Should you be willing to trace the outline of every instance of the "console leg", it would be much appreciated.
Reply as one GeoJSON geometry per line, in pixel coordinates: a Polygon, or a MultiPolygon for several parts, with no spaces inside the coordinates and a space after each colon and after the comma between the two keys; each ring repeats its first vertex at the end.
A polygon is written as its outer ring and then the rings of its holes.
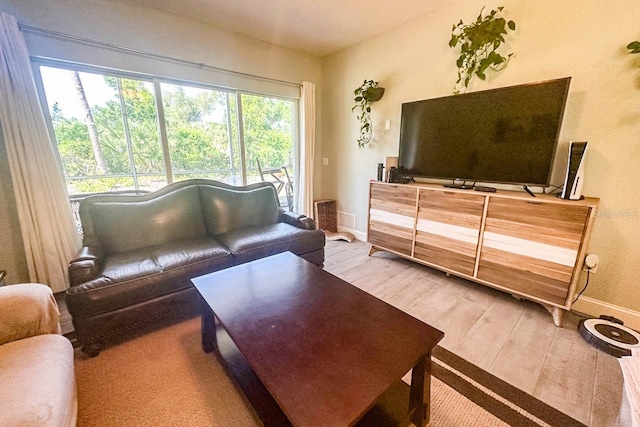
{"type": "Polygon", "coordinates": [[[373,245],[372,246],[371,244],[370,249],[368,253],[368,256],[370,256],[376,252],[381,251],[381,249],[379,249],[373,245]]]}
{"type": "Polygon", "coordinates": [[[552,315],[554,323],[557,327],[562,327],[563,325],[563,317],[564,311],[562,308],[554,306],[544,305],[543,303],[543,307],[552,315]]]}
{"type": "Polygon", "coordinates": [[[562,327],[563,325],[563,318],[564,310],[558,307],[554,307],[551,314],[552,314],[553,319],[554,323],[557,327],[562,327]]]}

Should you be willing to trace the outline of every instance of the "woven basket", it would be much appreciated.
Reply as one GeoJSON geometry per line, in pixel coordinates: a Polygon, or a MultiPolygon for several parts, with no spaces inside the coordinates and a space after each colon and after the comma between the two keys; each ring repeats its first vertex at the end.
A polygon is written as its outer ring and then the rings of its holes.
{"type": "Polygon", "coordinates": [[[314,218],[319,229],[332,232],[337,232],[337,217],[336,200],[325,199],[314,201],[314,218]]]}

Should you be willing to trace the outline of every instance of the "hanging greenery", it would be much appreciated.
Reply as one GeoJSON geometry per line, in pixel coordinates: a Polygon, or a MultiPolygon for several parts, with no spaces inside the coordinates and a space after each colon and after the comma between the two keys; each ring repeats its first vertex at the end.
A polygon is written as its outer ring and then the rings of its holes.
{"type": "Polygon", "coordinates": [[[630,51],[629,54],[640,54],[640,41],[635,41],[633,42],[632,42],[627,45],[627,49],[631,50],[630,51]]]}
{"type": "Polygon", "coordinates": [[[361,123],[359,136],[357,141],[360,148],[371,142],[372,136],[372,125],[370,116],[371,110],[371,103],[379,100],[382,98],[385,89],[378,87],[379,82],[371,80],[364,80],[362,85],[354,90],[355,99],[354,97],[355,104],[352,108],[352,111],[359,110],[357,113],[357,118],[361,123]]]}
{"type": "Polygon", "coordinates": [[[458,79],[454,87],[454,94],[458,94],[467,89],[471,80],[474,75],[485,81],[487,70],[500,71],[505,68],[513,53],[504,56],[496,51],[505,41],[504,37],[509,30],[514,31],[516,27],[515,21],[507,21],[499,16],[504,8],[499,7],[483,17],[484,6],[474,23],[467,25],[461,20],[452,26],[452,32],[449,45],[452,49],[460,45],[460,55],[456,62],[458,69],[458,79]]]}

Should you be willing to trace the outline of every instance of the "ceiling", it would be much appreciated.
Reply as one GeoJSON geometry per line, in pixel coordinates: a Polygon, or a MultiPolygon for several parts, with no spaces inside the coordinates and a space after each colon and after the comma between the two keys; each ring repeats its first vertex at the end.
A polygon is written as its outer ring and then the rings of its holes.
{"type": "Polygon", "coordinates": [[[442,7],[451,0],[179,0],[125,0],[132,3],[154,8],[209,24],[274,44],[320,57],[330,54],[386,31],[442,7]]]}

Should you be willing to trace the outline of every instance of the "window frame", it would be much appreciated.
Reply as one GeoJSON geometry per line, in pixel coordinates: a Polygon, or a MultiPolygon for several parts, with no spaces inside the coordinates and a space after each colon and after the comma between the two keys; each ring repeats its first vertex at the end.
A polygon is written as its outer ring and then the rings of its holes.
{"type": "MultiPolygon", "coordinates": [[[[289,97],[278,94],[247,90],[240,88],[230,88],[214,84],[137,72],[121,70],[41,57],[31,57],[31,64],[39,99],[47,128],[61,172],[67,177],[63,169],[58,147],[58,142],[53,125],[40,68],[41,66],[74,71],[105,75],[122,79],[130,79],[150,83],[154,89],[154,96],[158,121],[158,135],[162,148],[165,171],[166,186],[174,181],[174,172],[171,166],[171,159],[162,98],[161,84],[165,83],[221,92],[226,94],[227,98],[228,126],[232,125],[231,120],[229,97],[235,96],[237,120],[235,124],[238,135],[241,174],[243,186],[247,184],[247,172],[249,168],[245,154],[244,125],[242,113],[242,95],[259,96],[288,102],[292,102],[292,127],[291,131],[293,156],[293,176],[297,176],[299,169],[300,137],[299,133],[300,125],[300,117],[299,113],[300,97],[289,97]]],[[[135,190],[139,190],[137,180],[135,180],[135,164],[130,176],[134,179],[135,190]]],[[[294,179],[292,191],[297,192],[297,184],[294,179]]],[[[127,138],[127,148],[131,150],[131,140],[127,138]]]]}

